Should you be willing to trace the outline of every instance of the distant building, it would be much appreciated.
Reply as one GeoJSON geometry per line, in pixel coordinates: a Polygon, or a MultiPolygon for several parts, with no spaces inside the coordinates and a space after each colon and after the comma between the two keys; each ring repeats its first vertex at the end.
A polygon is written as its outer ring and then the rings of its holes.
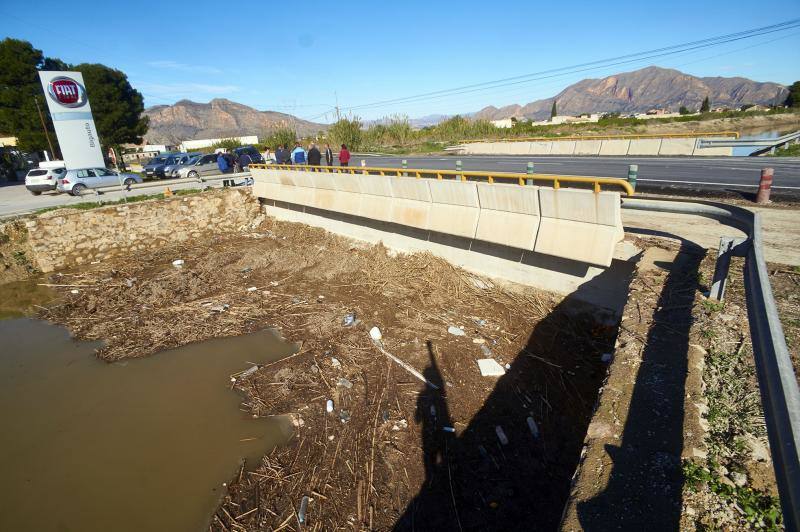
{"type": "Polygon", "coordinates": [[[176,147],[173,145],[152,145],[146,144],[140,146],[129,144],[127,145],[123,145],[123,153],[122,157],[124,162],[130,162],[134,161],[147,160],[160,154],[174,151],[176,147]]]}
{"type": "MultiPolygon", "coordinates": [[[[762,105],[757,104],[747,107],[744,106],[740,109],[747,112],[760,111],[766,111],[770,110],[770,108],[762,105]]],[[[0,139],[1,143],[2,139],[0,139]]]]}
{"type": "Polygon", "coordinates": [[[255,134],[250,136],[232,137],[209,139],[187,140],[181,143],[179,147],[181,151],[190,151],[209,147],[225,140],[235,140],[244,145],[253,145],[258,143],[258,138],[255,134]]]}
{"type": "Polygon", "coordinates": [[[9,137],[0,137],[0,147],[16,147],[18,142],[18,138],[11,136],[7,136],[9,137]]]}
{"type": "Polygon", "coordinates": [[[491,123],[494,127],[499,128],[512,128],[517,121],[517,117],[508,118],[497,120],[492,120],[491,123]]]}

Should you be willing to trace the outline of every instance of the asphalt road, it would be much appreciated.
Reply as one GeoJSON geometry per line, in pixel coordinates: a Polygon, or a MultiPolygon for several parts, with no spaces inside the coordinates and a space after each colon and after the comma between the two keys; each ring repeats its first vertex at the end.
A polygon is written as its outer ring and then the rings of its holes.
{"type": "Polygon", "coordinates": [[[400,167],[402,159],[407,159],[409,168],[455,169],[456,160],[462,160],[464,170],[490,170],[500,172],[526,172],[527,161],[533,161],[536,173],[567,175],[581,175],[626,178],[629,164],[637,164],[639,168],[637,187],[641,190],[700,191],[710,192],[733,191],[756,192],[761,169],[767,166],[774,168],[774,179],[773,190],[781,192],[785,195],[800,196],[800,158],[722,157],[718,158],[692,157],[643,157],[639,158],[613,157],[504,156],[375,156],[358,154],[350,166],[358,166],[363,158],[368,166],[400,167]]]}

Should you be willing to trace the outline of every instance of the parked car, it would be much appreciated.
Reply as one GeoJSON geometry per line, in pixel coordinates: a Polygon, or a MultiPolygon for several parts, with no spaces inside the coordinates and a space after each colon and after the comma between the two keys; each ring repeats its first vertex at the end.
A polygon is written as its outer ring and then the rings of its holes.
{"type": "Polygon", "coordinates": [[[66,172],[66,168],[36,168],[28,171],[25,178],[25,184],[27,189],[34,195],[39,195],[43,192],[47,191],[56,190],[58,178],[62,176],[66,172]]]}
{"type": "Polygon", "coordinates": [[[252,146],[245,146],[243,147],[235,148],[233,151],[237,158],[241,156],[246,153],[250,158],[252,163],[264,163],[264,159],[261,153],[257,149],[252,146]]]}
{"type": "Polygon", "coordinates": [[[199,158],[205,155],[201,153],[199,154],[193,155],[187,160],[183,163],[178,165],[172,166],[170,171],[167,175],[167,177],[172,178],[178,178],[181,169],[195,164],[199,158]]]}
{"type": "Polygon", "coordinates": [[[196,178],[205,175],[219,174],[220,172],[217,163],[217,154],[207,154],[200,157],[192,164],[181,167],[178,171],[178,177],[183,178],[187,177],[196,178]]]}
{"type": "Polygon", "coordinates": [[[197,153],[183,153],[169,156],[162,167],[156,167],[155,174],[157,177],[168,178],[173,177],[173,171],[182,165],[187,164],[190,159],[203,154],[197,153]]]}
{"type": "Polygon", "coordinates": [[[143,171],[147,177],[154,177],[156,169],[157,168],[164,165],[166,160],[173,154],[169,153],[165,154],[162,154],[152,158],[143,166],[143,171]]]}
{"type": "Polygon", "coordinates": [[[57,189],[61,192],[66,192],[78,197],[86,189],[106,187],[121,184],[128,185],[142,182],[143,180],[139,174],[121,173],[105,168],[89,168],[87,169],[74,169],[66,171],[66,173],[58,179],[57,189]]]}

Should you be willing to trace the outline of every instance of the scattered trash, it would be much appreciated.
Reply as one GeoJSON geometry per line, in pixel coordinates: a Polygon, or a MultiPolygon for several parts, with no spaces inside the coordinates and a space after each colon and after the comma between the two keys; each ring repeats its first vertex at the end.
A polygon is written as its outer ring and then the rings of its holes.
{"type": "Polygon", "coordinates": [[[477,318],[473,318],[473,319],[478,326],[485,326],[487,322],[485,321],[487,320],[477,318]]]}
{"type": "Polygon", "coordinates": [[[334,409],[334,405],[333,400],[329,399],[326,403],[326,412],[328,413],[332,413],[334,409]]]}
{"type": "Polygon", "coordinates": [[[508,363],[505,364],[505,369],[508,370],[512,369],[511,368],[511,365],[508,363]]]}
{"type": "Polygon", "coordinates": [[[177,259],[172,262],[172,265],[177,268],[181,268],[184,264],[184,260],[182,259],[177,259]]]}
{"type": "Polygon", "coordinates": [[[489,358],[485,359],[480,359],[477,361],[478,363],[481,375],[485,377],[488,376],[501,376],[505,374],[505,370],[498,362],[493,359],[489,358]]]}
{"type": "Polygon", "coordinates": [[[532,417],[528,417],[527,419],[527,423],[532,434],[533,438],[538,438],[539,434],[539,430],[537,425],[533,418],[532,417]]]}
{"type": "Polygon", "coordinates": [[[71,292],[70,293],[74,295],[78,294],[81,292],[77,289],[73,289],[69,291],[71,292]]]}
{"type": "Polygon", "coordinates": [[[218,304],[210,307],[210,311],[220,313],[225,311],[229,308],[229,304],[218,304]]]}
{"type": "Polygon", "coordinates": [[[339,414],[340,419],[342,423],[346,423],[350,420],[350,416],[349,412],[345,410],[341,410],[339,414]]]}
{"type": "Polygon", "coordinates": [[[340,361],[337,358],[333,357],[331,359],[331,363],[334,368],[337,369],[341,369],[342,365],[340,361]]]}
{"type": "Polygon", "coordinates": [[[240,269],[240,273],[249,273],[254,270],[253,269],[252,267],[247,267],[241,270],[240,269]]]}
{"type": "Polygon", "coordinates": [[[380,341],[382,338],[382,334],[380,330],[377,326],[375,326],[369,331],[370,337],[375,341],[380,341]]]}
{"type": "Polygon", "coordinates": [[[136,280],[136,278],[132,278],[130,279],[125,279],[126,284],[128,288],[131,288],[136,280]]]}
{"type": "Polygon", "coordinates": [[[474,338],[472,342],[476,344],[485,344],[486,340],[482,338],[474,338]]]}
{"type": "Polygon", "coordinates": [[[334,435],[329,435],[328,438],[329,441],[333,441],[334,439],[334,435]]]}
{"type": "Polygon", "coordinates": [[[318,295],[317,297],[317,301],[320,302],[322,302],[325,298],[325,296],[323,295],[318,295]]]}
{"type": "Polygon", "coordinates": [[[507,445],[508,443],[508,439],[502,427],[498,425],[495,429],[499,440],[502,445],[507,445]]]}
{"type": "Polygon", "coordinates": [[[486,345],[481,343],[480,348],[483,354],[488,357],[492,356],[492,352],[490,348],[486,345]]]}
{"type": "Polygon", "coordinates": [[[613,357],[613,354],[611,353],[605,353],[601,356],[601,360],[603,363],[607,363],[611,361],[613,357]]]}
{"type": "Polygon", "coordinates": [[[270,286],[277,286],[280,284],[276,281],[270,281],[270,286]]]}
{"type": "Polygon", "coordinates": [[[446,426],[445,425],[442,429],[443,431],[451,433],[455,433],[456,431],[454,427],[446,426]]]}
{"type": "Polygon", "coordinates": [[[102,261],[98,260],[94,260],[96,261],[91,261],[90,264],[91,265],[101,264],[99,263],[102,261]]]}
{"type": "Polygon", "coordinates": [[[257,291],[257,287],[253,286],[247,288],[247,292],[253,292],[257,291]]]}
{"type": "Polygon", "coordinates": [[[436,416],[436,409],[435,405],[430,405],[430,415],[435,418],[436,416]]]}
{"type": "Polygon", "coordinates": [[[448,329],[448,333],[449,333],[456,336],[465,336],[465,334],[464,330],[458,327],[453,326],[449,326],[448,329]]]}
{"type": "Polygon", "coordinates": [[[304,496],[301,500],[300,507],[297,516],[298,522],[301,524],[305,523],[308,504],[309,500],[309,496],[304,496]]]}
{"type": "Polygon", "coordinates": [[[408,428],[408,424],[407,420],[403,419],[401,419],[392,426],[392,430],[395,431],[403,430],[408,428]]]}
{"type": "Polygon", "coordinates": [[[349,313],[347,314],[346,314],[343,320],[343,326],[348,327],[354,325],[356,321],[356,314],[354,313],[349,313]]]}
{"type": "Polygon", "coordinates": [[[439,389],[439,386],[426,379],[424,375],[408,364],[394,355],[393,355],[384,349],[381,340],[382,336],[380,331],[377,327],[373,327],[370,331],[370,335],[372,339],[373,344],[377,347],[379,351],[402,367],[418,379],[425,383],[430,387],[434,389],[439,389]]]}
{"type": "Polygon", "coordinates": [[[241,372],[237,375],[234,377],[238,378],[245,377],[253,374],[259,369],[259,365],[253,365],[253,366],[241,372]]]}
{"type": "Polygon", "coordinates": [[[348,389],[351,389],[353,385],[348,379],[342,377],[338,379],[337,384],[339,386],[341,386],[348,389]]]}

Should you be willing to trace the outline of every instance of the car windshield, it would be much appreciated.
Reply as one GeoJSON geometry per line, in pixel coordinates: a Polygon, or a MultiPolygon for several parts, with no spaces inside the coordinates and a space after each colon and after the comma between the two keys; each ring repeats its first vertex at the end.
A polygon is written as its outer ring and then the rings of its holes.
{"type": "Polygon", "coordinates": [[[193,164],[197,162],[199,160],[200,156],[193,156],[185,163],[188,164],[193,164]]]}
{"type": "Polygon", "coordinates": [[[165,158],[163,157],[155,157],[148,161],[147,165],[160,164],[164,162],[165,158]]]}

